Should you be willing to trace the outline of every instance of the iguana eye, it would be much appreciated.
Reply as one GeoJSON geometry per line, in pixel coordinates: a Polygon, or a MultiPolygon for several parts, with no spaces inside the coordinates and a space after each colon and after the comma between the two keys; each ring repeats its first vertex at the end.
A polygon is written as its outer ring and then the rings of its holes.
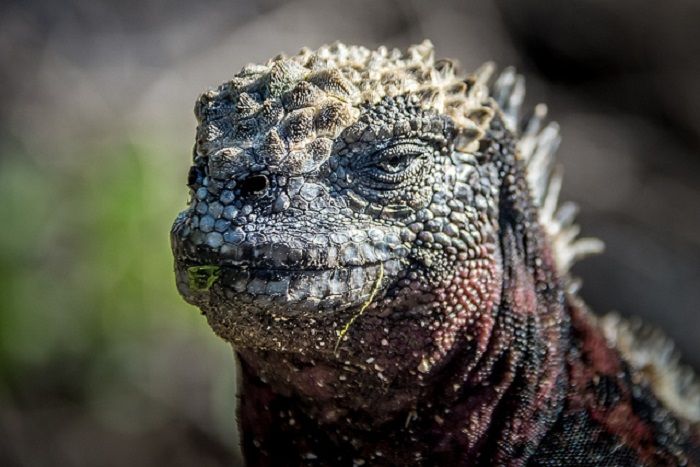
{"type": "Polygon", "coordinates": [[[351,191],[368,202],[376,203],[383,206],[396,205],[418,205],[423,196],[421,190],[426,184],[426,175],[431,169],[437,149],[430,144],[419,139],[394,141],[382,148],[362,153],[352,160],[351,170],[354,183],[351,191]]]}
{"type": "Polygon", "coordinates": [[[409,155],[407,154],[396,154],[387,159],[381,161],[376,164],[377,167],[389,173],[397,173],[406,168],[410,162],[409,155]]]}
{"type": "Polygon", "coordinates": [[[424,161],[424,157],[427,153],[427,149],[424,145],[413,143],[401,143],[381,150],[375,153],[369,158],[362,172],[371,181],[384,185],[399,184],[408,179],[419,170],[424,161]]]}

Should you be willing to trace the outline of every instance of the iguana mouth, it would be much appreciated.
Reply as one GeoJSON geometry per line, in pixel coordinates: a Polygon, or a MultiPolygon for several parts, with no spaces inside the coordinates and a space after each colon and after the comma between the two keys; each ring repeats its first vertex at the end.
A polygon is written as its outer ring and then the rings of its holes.
{"type": "Polygon", "coordinates": [[[272,312],[284,315],[292,315],[306,310],[310,311],[322,309],[335,311],[353,307],[367,299],[377,281],[378,276],[383,276],[385,271],[392,276],[400,270],[400,260],[392,259],[385,262],[327,269],[270,269],[247,266],[181,261],[176,264],[177,284],[180,291],[191,303],[199,305],[209,301],[209,297],[215,295],[227,302],[234,304],[236,309],[255,309],[259,311],[272,312]]]}
{"type": "Polygon", "coordinates": [[[337,271],[345,269],[350,269],[362,267],[371,267],[385,263],[381,261],[370,262],[349,266],[349,265],[330,267],[286,267],[274,268],[256,265],[248,261],[243,260],[239,261],[219,259],[214,262],[193,258],[187,258],[182,261],[188,268],[209,267],[213,266],[232,271],[246,271],[252,273],[286,274],[297,273],[314,273],[332,271],[337,271]]]}
{"type": "Polygon", "coordinates": [[[297,227],[250,223],[232,227],[221,233],[222,243],[198,241],[190,220],[194,214],[188,210],[180,215],[173,226],[171,239],[176,261],[177,286],[180,292],[191,303],[205,308],[215,303],[229,307],[231,313],[292,316],[305,311],[312,313],[319,310],[336,311],[360,306],[367,301],[374,287],[394,281],[408,260],[409,250],[394,229],[380,225],[344,228],[344,224],[310,223],[297,227]],[[382,284],[377,284],[380,275],[382,284]]]}

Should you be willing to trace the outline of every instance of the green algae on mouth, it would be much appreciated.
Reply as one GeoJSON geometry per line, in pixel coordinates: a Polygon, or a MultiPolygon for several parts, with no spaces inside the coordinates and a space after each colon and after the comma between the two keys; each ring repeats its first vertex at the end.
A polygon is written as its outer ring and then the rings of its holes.
{"type": "Polygon", "coordinates": [[[383,263],[379,263],[379,273],[369,297],[359,310],[345,325],[342,330],[338,332],[338,337],[334,349],[334,353],[336,353],[341,342],[354,322],[360,317],[373,301],[378,291],[384,276],[384,267],[383,263]]]}
{"type": "Polygon", "coordinates": [[[220,267],[213,265],[202,265],[200,266],[192,266],[187,269],[188,277],[188,284],[190,289],[201,292],[208,291],[220,276],[220,267]]]}

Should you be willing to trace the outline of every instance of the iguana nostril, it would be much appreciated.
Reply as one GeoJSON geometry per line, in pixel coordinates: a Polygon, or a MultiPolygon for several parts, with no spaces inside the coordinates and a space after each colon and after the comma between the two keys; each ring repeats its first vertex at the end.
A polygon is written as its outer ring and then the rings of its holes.
{"type": "Polygon", "coordinates": [[[187,184],[188,186],[193,187],[202,177],[201,173],[198,167],[196,166],[192,166],[189,171],[188,175],[187,184]]]}
{"type": "Polygon", "coordinates": [[[239,183],[239,187],[243,196],[252,196],[250,195],[258,196],[264,193],[269,185],[269,180],[267,176],[263,174],[257,174],[249,176],[239,183]]]}

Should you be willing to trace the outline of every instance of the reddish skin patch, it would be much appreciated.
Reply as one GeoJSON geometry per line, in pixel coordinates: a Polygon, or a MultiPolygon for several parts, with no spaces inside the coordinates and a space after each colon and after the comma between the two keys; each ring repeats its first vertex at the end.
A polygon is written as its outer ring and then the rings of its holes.
{"type": "Polygon", "coordinates": [[[527,273],[524,263],[518,263],[515,268],[515,272],[513,284],[513,289],[511,293],[515,311],[524,315],[534,316],[538,306],[537,297],[534,288],[533,278],[527,273]]]}
{"type": "Polygon", "coordinates": [[[447,283],[446,287],[436,290],[437,299],[435,306],[446,318],[432,334],[432,341],[437,349],[429,358],[430,363],[440,362],[454,347],[457,342],[466,339],[475,345],[474,363],[478,360],[485,350],[493,329],[494,321],[492,311],[500,302],[501,296],[502,272],[500,256],[491,251],[487,257],[478,261],[479,266],[475,267],[471,264],[459,269],[451,281],[447,283]]]}
{"type": "MultiPolygon", "coordinates": [[[[504,286],[504,303],[516,322],[510,342],[513,357],[520,371],[514,386],[522,381],[523,386],[515,390],[511,397],[517,402],[508,409],[512,412],[501,430],[504,441],[491,462],[500,465],[524,465],[538,443],[544,437],[561,406],[565,373],[563,361],[563,350],[566,345],[562,331],[562,325],[565,321],[562,304],[557,300],[536,294],[546,284],[557,279],[542,272],[554,270],[553,263],[541,263],[542,270],[529,266],[522,253],[524,247],[519,247],[515,235],[509,230],[504,233],[504,253],[509,269],[504,286]]],[[[550,258],[549,254],[541,254],[544,259],[550,258]]],[[[541,244],[542,253],[548,250],[541,244]]]]}
{"type": "Polygon", "coordinates": [[[617,350],[609,346],[601,331],[592,324],[586,311],[576,305],[571,307],[572,325],[581,344],[581,359],[570,361],[571,387],[587,390],[572,394],[572,400],[580,407],[587,411],[592,419],[601,425],[607,434],[616,438],[626,447],[635,451],[641,462],[647,465],[672,465],[675,459],[668,456],[663,447],[658,445],[654,437],[653,427],[639,417],[634,410],[630,386],[623,380],[624,364],[617,350]],[[600,402],[591,389],[591,383],[595,383],[605,376],[615,382],[620,391],[618,400],[610,406],[606,406],[600,402]]]}
{"type": "Polygon", "coordinates": [[[580,336],[583,344],[582,348],[584,361],[587,363],[589,374],[592,372],[613,376],[617,375],[622,369],[622,364],[621,359],[617,351],[609,346],[607,341],[601,332],[590,323],[590,319],[582,310],[577,307],[572,307],[572,324],[577,330],[580,336]]]}

